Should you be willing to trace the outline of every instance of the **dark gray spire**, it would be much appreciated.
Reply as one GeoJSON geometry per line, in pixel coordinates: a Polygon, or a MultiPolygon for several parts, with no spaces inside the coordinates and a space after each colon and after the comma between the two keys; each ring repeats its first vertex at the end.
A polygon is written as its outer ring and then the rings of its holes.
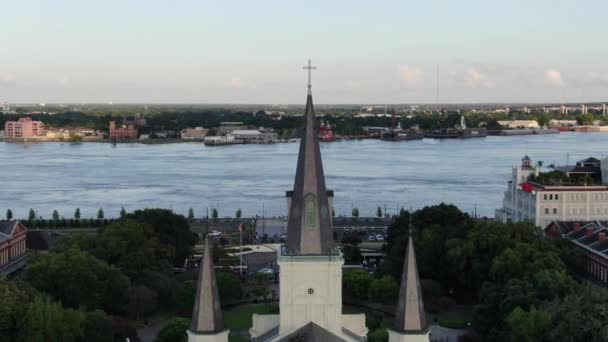
{"type": "Polygon", "coordinates": [[[401,332],[424,333],[427,329],[427,325],[422,294],[417,267],[413,239],[410,231],[401,282],[399,297],[394,325],[395,330],[401,332]]]}
{"type": "MultiPolygon", "coordinates": [[[[318,134],[312,96],[310,92],[311,85],[309,80],[309,87],[304,118],[305,131],[301,139],[288,223],[287,232],[286,247],[289,252],[305,255],[325,255],[330,253],[334,246],[333,238],[331,210],[328,199],[318,138],[318,134]]],[[[311,70],[310,62],[306,69],[311,70]]]]}
{"type": "Polygon", "coordinates": [[[205,238],[204,254],[199,269],[199,273],[191,326],[190,330],[195,333],[212,333],[219,332],[224,330],[224,325],[219,296],[217,287],[212,255],[212,251],[209,245],[209,238],[205,238]]]}

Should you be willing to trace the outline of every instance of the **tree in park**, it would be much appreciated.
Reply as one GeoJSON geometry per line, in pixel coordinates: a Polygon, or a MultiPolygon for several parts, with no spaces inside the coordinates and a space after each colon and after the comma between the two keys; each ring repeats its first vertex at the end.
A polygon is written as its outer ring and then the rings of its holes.
{"type": "Polygon", "coordinates": [[[605,304],[608,303],[608,291],[604,288],[591,284],[582,284],[570,294],[559,300],[554,300],[547,306],[546,310],[552,319],[552,323],[548,333],[548,341],[555,341],[574,342],[581,341],[590,341],[595,342],[608,341],[608,327],[605,322],[608,322],[608,311],[605,304]]]}
{"type": "Polygon", "coordinates": [[[352,209],[352,217],[358,218],[359,216],[359,209],[355,207],[355,208],[352,209]]]}
{"type": "Polygon", "coordinates": [[[126,216],[127,213],[124,207],[125,206],[121,207],[120,213],[120,217],[122,217],[126,216]]]}
{"type": "Polygon", "coordinates": [[[99,208],[97,215],[97,219],[101,219],[100,220],[104,219],[104,212],[102,208],[99,208]]]}
{"type": "Polygon", "coordinates": [[[113,321],[103,311],[99,310],[88,312],[85,314],[84,329],[84,336],[86,336],[86,342],[101,342],[112,341],[114,337],[114,328],[113,321]]]}
{"type": "Polygon", "coordinates": [[[151,290],[147,287],[142,285],[138,285],[129,287],[127,294],[128,298],[127,311],[131,317],[137,320],[150,314],[156,309],[157,305],[157,294],[151,290]]]}
{"type": "Polygon", "coordinates": [[[382,216],[382,209],[381,207],[377,207],[376,217],[377,216],[379,218],[383,217],[382,216]]]}
{"type": "Polygon", "coordinates": [[[24,341],[77,341],[84,336],[84,330],[85,314],[80,311],[72,309],[64,309],[60,304],[42,296],[38,295],[27,305],[27,312],[24,318],[24,330],[22,333],[24,341]]]}
{"type": "Polygon", "coordinates": [[[156,342],[185,342],[188,340],[186,330],[189,329],[191,322],[189,319],[177,317],[169,321],[167,325],[160,331],[155,341],[156,342]]]}
{"type": "Polygon", "coordinates": [[[8,220],[12,220],[13,216],[13,214],[11,210],[12,209],[7,209],[6,214],[6,219],[8,220]]]}
{"type": "Polygon", "coordinates": [[[510,336],[513,341],[531,342],[542,341],[548,341],[547,336],[548,333],[551,328],[551,316],[546,312],[542,310],[537,310],[533,305],[529,311],[525,311],[520,307],[515,308],[508,316],[506,319],[506,323],[510,336]]]}
{"type": "Polygon", "coordinates": [[[239,219],[241,218],[242,214],[242,210],[239,208],[238,208],[235,214],[236,218],[239,219]]]}
{"type": "Polygon", "coordinates": [[[31,208],[29,212],[28,219],[29,221],[33,221],[36,217],[36,215],[35,211],[31,208]]]}
{"type": "Polygon", "coordinates": [[[384,276],[380,278],[372,280],[369,287],[368,294],[368,298],[372,301],[376,301],[384,303],[388,303],[392,302],[396,300],[398,296],[399,288],[397,283],[393,277],[389,276],[384,276]]]}
{"type": "Polygon", "coordinates": [[[25,272],[25,278],[34,288],[47,293],[67,307],[76,308],[84,307],[91,310],[100,309],[110,313],[119,313],[126,303],[125,290],[129,285],[129,279],[121,273],[119,269],[111,266],[87,252],[81,250],[75,245],[64,250],[43,255],[34,255],[28,261],[25,272]]]}
{"type": "Polygon", "coordinates": [[[27,310],[27,306],[23,304],[31,300],[30,295],[14,283],[4,280],[0,280],[0,303],[3,303],[0,306],[0,331],[2,336],[5,336],[14,338],[7,341],[17,341],[18,336],[25,331],[25,323],[23,319],[25,317],[27,310]]]}
{"type": "Polygon", "coordinates": [[[81,216],[81,213],[80,208],[76,208],[74,215],[74,219],[79,220],[80,220],[81,216]]]}
{"type": "Polygon", "coordinates": [[[176,291],[174,303],[176,311],[182,315],[190,315],[192,312],[194,301],[195,294],[196,290],[196,281],[192,280],[187,280],[180,283],[177,287],[176,291]]]}
{"type": "Polygon", "coordinates": [[[147,209],[143,210],[138,210],[126,216],[128,218],[145,225],[151,226],[158,240],[164,245],[174,252],[171,261],[176,266],[180,266],[184,264],[185,259],[190,256],[192,248],[198,239],[197,235],[190,230],[190,226],[186,218],[182,215],[175,214],[171,210],[163,209],[147,209]]]}
{"type": "Polygon", "coordinates": [[[106,262],[119,268],[128,276],[133,280],[137,282],[146,270],[166,271],[170,269],[174,254],[174,249],[161,243],[153,228],[148,224],[140,223],[128,218],[124,218],[109,225],[93,240],[89,240],[88,250],[96,257],[106,262]]]}
{"type": "Polygon", "coordinates": [[[189,208],[188,213],[188,219],[189,221],[193,221],[195,217],[194,218],[194,213],[193,208],[189,208]]]}
{"type": "Polygon", "coordinates": [[[238,300],[242,298],[243,291],[241,282],[239,278],[235,275],[231,273],[225,272],[217,272],[216,277],[217,285],[220,298],[223,303],[227,303],[238,300]]]}
{"type": "Polygon", "coordinates": [[[344,274],[343,279],[343,287],[345,291],[345,295],[353,299],[359,299],[359,300],[367,298],[368,290],[373,279],[369,273],[362,270],[355,269],[351,271],[344,274]]]}
{"type": "Polygon", "coordinates": [[[57,210],[54,210],[52,214],[53,221],[54,220],[56,221],[59,220],[59,214],[57,210]]]}
{"type": "Polygon", "coordinates": [[[215,220],[217,220],[219,216],[217,208],[213,208],[212,211],[212,218],[215,220]]]}

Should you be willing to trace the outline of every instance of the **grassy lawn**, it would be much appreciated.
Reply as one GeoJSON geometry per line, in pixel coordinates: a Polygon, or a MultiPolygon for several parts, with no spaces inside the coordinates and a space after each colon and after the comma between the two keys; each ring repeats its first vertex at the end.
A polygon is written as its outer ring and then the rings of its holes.
{"type": "MultiPolygon", "coordinates": [[[[245,305],[237,307],[236,308],[224,311],[224,321],[227,329],[229,329],[234,332],[241,331],[247,331],[252,325],[252,316],[254,313],[263,314],[271,314],[276,312],[276,309],[270,307],[263,304],[253,304],[249,305],[245,305]]],[[[238,339],[233,341],[239,341],[238,339]]]]}
{"type": "Polygon", "coordinates": [[[438,324],[443,327],[457,329],[462,329],[467,327],[467,323],[472,321],[472,311],[473,307],[459,307],[459,308],[434,314],[430,313],[427,313],[427,321],[431,324],[438,324]]]}

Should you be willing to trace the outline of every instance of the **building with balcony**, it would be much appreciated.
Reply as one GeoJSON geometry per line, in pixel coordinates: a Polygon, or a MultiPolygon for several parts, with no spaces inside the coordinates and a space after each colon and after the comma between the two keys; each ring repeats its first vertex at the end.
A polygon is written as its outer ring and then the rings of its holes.
{"type": "Polygon", "coordinates": [[[5,122],[5,138],[13,138],[17,139],[24,138],[46,137],[46,132],[44,123],[40,121],[35,121],[28,117],[24,117],[19,119],[16,121],[9,121],[5,122]]]}
{"type": "Polygon", "coordinates": [[[603,284],[608,284],[608,222],[604,221],[555,221],[546,227],[544,231],[545,237],[553,240],[564,239],[570,242],[580,250],[584,257],[583,267],[582,271],[590,277],[603,284]]]}
{"type": "Polygon", "coordinates": [[[600,160],[593,158],[588,158],[578,162],[575,166],[557,167],[554,172],[541,173],[538,165],[533,166],[531,159],[527,155],[522,161],[521,166],[513,167],[512,179],[508,183],[508,187],[504,195],[502,208],[496,210],[496,219],[505,222],[529,222],[542,228],[554,221],[579,221],[608,220],[608,186],[602,181],[602,169],[608,166],[608,159],[600,160]]]}

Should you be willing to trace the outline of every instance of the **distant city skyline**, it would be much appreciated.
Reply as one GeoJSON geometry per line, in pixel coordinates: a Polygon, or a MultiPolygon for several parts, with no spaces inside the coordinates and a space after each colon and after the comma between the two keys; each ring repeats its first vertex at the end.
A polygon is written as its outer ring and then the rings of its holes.
{"type": "Polygon", "coordinates": [[[0,102],[20,103],[197,103],[274,104],[300,104],[305,95],[306,75],[301,68],[309,58],[318,68],[313,75],[313,93],[318,104],[410,103],[595,102],[608,101],[608,46],[605,42],[605,15],[608,11],[608,3],[601,1],[514,1],[499,3],[477,0],[456,2],[380,1],[308,1],[302,4],[282,1],[178,2],[152,1],[5,1],[0,24],[3,51],[0,55],[0,102]]]}

